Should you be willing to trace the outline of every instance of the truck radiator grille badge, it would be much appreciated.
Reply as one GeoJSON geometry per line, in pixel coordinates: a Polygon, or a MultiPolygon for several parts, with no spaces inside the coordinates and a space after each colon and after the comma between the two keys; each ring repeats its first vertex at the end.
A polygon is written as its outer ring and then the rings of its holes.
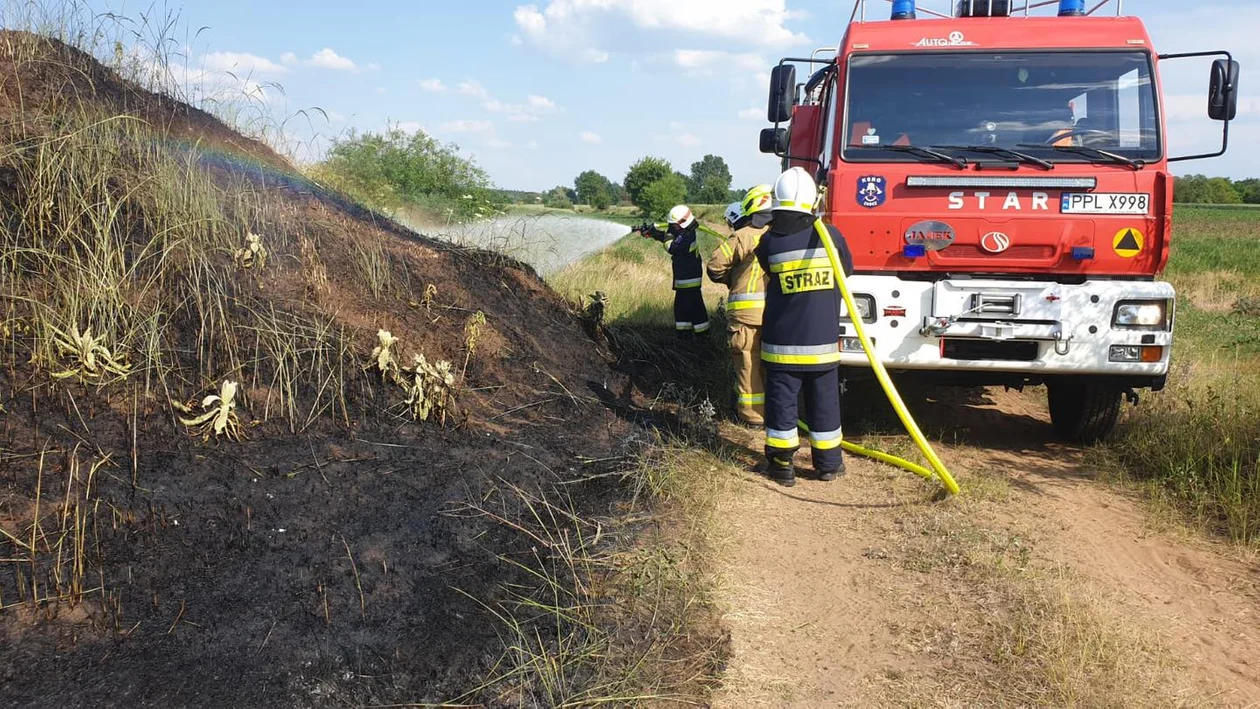
{"type": "Polygon", "coordinates": [[[992,254],[999,254],[1008,250],[1011,245],[1011,240],[1009,236],[1002,232],[994,231],[988,233],[981,237],[980,244],[981,248],[985,251],[992,254]]]}

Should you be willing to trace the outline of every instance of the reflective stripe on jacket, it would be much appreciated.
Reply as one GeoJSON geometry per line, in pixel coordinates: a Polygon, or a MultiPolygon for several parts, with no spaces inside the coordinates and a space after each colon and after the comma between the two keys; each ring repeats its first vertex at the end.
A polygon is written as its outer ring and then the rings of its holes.
{"type": "Polygon", "coordinates": [[[694,222],[690,227],[683,229],[675,235],[666,234],[664,243],[671,257],[674,290],[683,290],[702,287],[703,269],[696,238],[697,226],[694,222]]]}
{"type": "Polygon", "coordinates": [[[754,253],[762,236],[758,230],[743,229],[730,238],[722,242],[710,257],[706,269],[711,280],[728,287],[730,291],[727,300],[728,319],[733,323],[754,326],[762,325],[766,294],[766,274],[754,253]]]}
{"type": "MultiPolygon", "coordinates": [[[[833,269],[811,219],[806,215],[779,220],[762,238],[755,252],[758,260],[769,273],[762,336],[762,359],[767,367],[803,370],[822,370],[836,366],[840,359],[839,336],[840,299],[833,269]],[[784,228],[793,230],[784,234],[784,228]]],[[[828,226],[829,231],[847,273],[851,273],[852,262],[846,241],[835,228],[828,226]]]]}

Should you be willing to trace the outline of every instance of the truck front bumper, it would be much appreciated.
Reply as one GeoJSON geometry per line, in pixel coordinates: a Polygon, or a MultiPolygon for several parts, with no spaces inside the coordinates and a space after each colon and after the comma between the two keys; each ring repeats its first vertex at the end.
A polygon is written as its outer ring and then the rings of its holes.
{"type": "MultiPolygon", "coordinates": [[[[889,370],[932,370],[1026,374],[1030,380],[1056,375],[1114,375],[1140,383],[1161,381],[1167,374],[1171,355],[1175,291],[1169,283],[1148,281],[1092,280],[1077,284],[1040,281],[960,278],[929,282],[882,275],[855,275],[847,281],[852,292],[872,305],[864,320],[865,331],[874,341],[877,354],[889,370]],[[1149,307],[1142,312],[1151,316],[1161,307],[1163,315],[1156,324],[1124,324],[1120,309],[1129,314],[1134,304],[1149,307]]],[[[842,325],[843,365],[863,366],[867,363],[847,315],[842,325]]]]}

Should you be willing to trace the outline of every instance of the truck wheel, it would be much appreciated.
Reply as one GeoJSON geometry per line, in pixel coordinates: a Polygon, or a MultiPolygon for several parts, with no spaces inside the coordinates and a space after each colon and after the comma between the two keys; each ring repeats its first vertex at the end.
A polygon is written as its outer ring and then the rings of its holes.
{"type": "Polygon", "coordinates": [[[1122,403],[1122,391],[1090,378],[1066,378],[1048,382],[1048,397],[1051,420],[1056,434],[1067,441],[1083,444],[1094,443],[1103,439],[1111,433],[1117,423],[1122,403]]]}

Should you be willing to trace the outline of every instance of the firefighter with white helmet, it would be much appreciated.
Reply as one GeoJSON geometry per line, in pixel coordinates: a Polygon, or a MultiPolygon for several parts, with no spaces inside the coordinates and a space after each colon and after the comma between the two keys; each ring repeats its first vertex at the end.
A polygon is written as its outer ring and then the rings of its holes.
{"type": "Polygon", "coordinates": [[[673,281],[675,330],[679,337],[685,339],[706,333],[710,327],[708,312],[701,293],[703,271],[697,240],[698,221],[687,205],[677,205],[669,211],[667,228],[663,231],[656,226],[648,224],[638,229],[643,235],[663,242],[671,256],[673,281]]]}
{"type": "Polygon", "coordinates": [[[762,316],[765,304],[766,276],[754,253],[765,226],[770,222],[773,193],[770,185],[760,185],[751,189],[742,200],[728,206],[725,217],[733,236],[721,243],[709,258],[706,270],[712,281],[728,286],[727,314],[731,356],[735,375],[736,407],[739,418],[747,424],[762,426],[764,418],[765,391],[760,356],[762,316]]]}
{"type": "Polygon", "coordinates": [[[768,277],[762,332],[761,360],[766,371],[765,448],[769,476],[787,487],[795,484],[794,454],[800,446],[798,422],[803,419],[808,434],[815,471],[821,480],[833,480],[844,473],[838,369],[840,358],[839,336],[840,302],[836,278],[818,229],[826,228],[840,254],[845,274],[852,274],[852,257],[843,236],[832,226],[823,226],[814,214],[818,193],[815,182],[803,168],[795,167],[781,174],[773,189],[773,221],[754,253],[768,277]],[[804,394],[804,415],[798,417],[798,396],[804,394]]]}

